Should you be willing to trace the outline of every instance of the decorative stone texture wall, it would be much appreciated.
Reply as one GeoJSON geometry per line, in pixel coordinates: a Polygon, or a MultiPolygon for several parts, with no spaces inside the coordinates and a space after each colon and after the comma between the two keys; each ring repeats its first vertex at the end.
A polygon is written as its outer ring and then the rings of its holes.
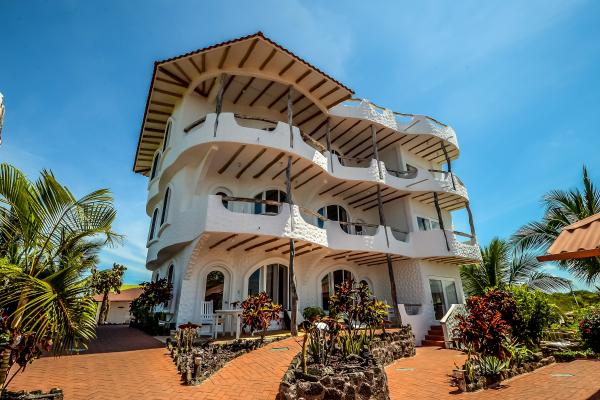
{"type": "Polygon", "coordinates": [[[376,338],[372,344],[372,361],[370,367],[364,370],[343,374],[336,374],[331,369],[331,374],[319,377],[308,374],[303,374],[300,369],[300,355],[295,357],[283,378],[276,399],[281,400],[319,400],[323,399],[360,400],[372,399],[377,400],[389,400],[389,394],[386,375],[383,367],[398,359],[415,355],[414,339],[410,327],[406,326],[376,338]]]}
{"type": "Polygon", "coordinates": [[[398,298],[398,302],[402,304],[423,304],[423,281],[420,269],[420,265],[418,260],[410,259],[412,260],[395,261],[393,265],[396,281],[397,292],[398,298]]]}

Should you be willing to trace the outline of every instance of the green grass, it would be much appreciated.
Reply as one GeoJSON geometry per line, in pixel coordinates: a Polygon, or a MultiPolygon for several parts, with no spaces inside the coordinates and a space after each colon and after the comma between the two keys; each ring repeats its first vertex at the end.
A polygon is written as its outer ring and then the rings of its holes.
{"type": "Polygon", "coordinates": [[[577,290],[572,293],[553,293],[548,295],[550,303],[556,304],[560,310],[564,313],[577,310],[578,309],[573,294],[574,294],[579,304],[579,308],[589,306],[595,304],[600,303],[600,294],[584,290],[577,290]]]}
{"type": "Polygon", "coordinates": [[[135,284],[125,283],[123,284],[122,284],[120,289],[121,291],[129,289],[141,287],[140,286],[139,284],[135,284]]]}

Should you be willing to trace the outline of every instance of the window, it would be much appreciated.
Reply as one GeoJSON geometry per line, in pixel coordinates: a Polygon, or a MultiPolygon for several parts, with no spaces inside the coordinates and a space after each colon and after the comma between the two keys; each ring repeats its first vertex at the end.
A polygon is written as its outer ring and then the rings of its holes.
{"type": "Polygon", "coordinates": [[[160,224],[161,226],[166,222],[170,200],[170,188],[166,188],[165,194],[163,202],[163,206],[162,211],[160,224]]]}
{"type": "Polygon", "coordinates": [[[267,293],[274,303],[281,304],[285,310],[287,309],[290,302],[289,295],[289,280],[288,269],[286,266],[279,264],[271,264],[258,268],[248,279],[248,295],[254,295],[264,291],[267,293]]]}
{"type": "MultiPolygon", "coordinates": [[[[327,219],[334,221],[349,222],[348,212],[342,207],[338,205],[329,205],[318,210],[318,213],[327,219]]],[[[341,228],[347,233],[349,233],[348,224],[340,224],[341,228]]],[[[317,219],[317,224],[320,228],[324,228],[324,221],[321,219],[317,219]]]]}
{"type": "Polygon", "coordinates": [[[322,307],[324,310],[328,310],[330,296],[335,292],[335,288],[342,283],[353,278],[352,274],[349,270],[339,269],[329,273],[323,277],[321,283],[322,303],[322,307]]]}
{"type": "MultiPolygon", "coordinates": [[[[258,200],[275,201],[273,202],[283,203],[287,201],[287,196],[285,192],[278,190],[268,190],[255,196],[255,199],[258,200]]],[[[276,215],[280,213],[281,209],[281,205],[273,204],[267,204],[256,202],[254,208],[254,214],[269,215],[276,215]]]]}
{"type": "Polygon", "coordinates": [[[440,227],[438,221],[429,218],[421,217],[417,216],[417,221],[418,227],[420,231],[425,231],[439,229],[440,227]]]}
{"type": "Polygon", "coordinates": [[[168,284],[172,284],[173,282],[174,266],[175,265],[171,264],[168,269],[167,276],[167,282],[168,284]]]}
{"type": "Polygon", "coordinates": [[[163,153],[169,144],[170,134],[172,124],[170,120],[167,123],[167,125],[165,130],[163,146],[163,153]]]}
{"type": "Polygon", "coordinates": [[[151,221],[149,236],[148,240],[150,241],[150,240],[154,239],[155,235],[156,225],[158,217],[158,208],[156,208],[153,213],[151,221]]]}
{"type": "Polygon", "coordinates": [[[150,180],[154,179],[156,176],[160,159],[160,152],[155,155],[152,166],[150,180]]]}
{"type": "MultiPolygon", "coordinates": [[[[226,188],[221,187],[216,189],[216,193],[215,194],[222,197],[232,197],[231,191],[230,191],[226,188]]],[[[232,209],[231,205],[234,205],[227,200],[222,200],[222,202],[223,206],[231,211],[232,209]]]]}

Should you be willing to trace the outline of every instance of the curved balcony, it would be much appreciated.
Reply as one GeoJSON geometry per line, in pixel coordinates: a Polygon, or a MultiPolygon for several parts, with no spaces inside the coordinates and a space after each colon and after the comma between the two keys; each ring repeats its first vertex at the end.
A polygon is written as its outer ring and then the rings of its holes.
{"type": "Polygon", "coordinates": [[[226,143],[234,143],[246,146],[275,149],[300,158],[307,163],[312,163],[332,178],[332,182],[355,181],[379,183],[398,191],[415,192],[439,192],[457,196],[468,200],[467,190],[457,177],[442,171],[433,171],[415,168],[406,172],[387,170],[384,162],[380,162],[381,176],[375,159],[353,159],[364,163],[365,167],[342,165],[339,156],[331,154],[323,148],[321,144],[302,134],[297,127],[292,127],[293,148],[290,143],[290,128],[286,123],[236,115],[232,113],[220,113],[218,127],[215,136],[214,127],[216,114],[212,113],[187,127],[183,132],[173,132],[173,145],[168,148],[161,160],[160,178],[155,178],[149,185],[149,195],[147,203],[147,212],[150,213],[154,205],[159,199],[159,186],[163,188],[159,181],[166,172],[176,168],[178,164],[186,165],[178,161],[189,159],[197,148],[211,144],[226,143]]]}
{"type": "Polygon", "coordinates": [[[333,107],[329,111],[330,115],[344,118],[348,118],[368,120],[374,123],[397,131],[403,134],[410,135],[424,135],[438,138],[450,145],[450,150],[456,150],[458,156],[459,147],[455,131],[450,127],[430,117],[424,115],[406,114],[395,112],[376,105],[365,99],[350,99],[333,107]]]}
{"type": "Polygon", "coordinates": [[[204,233],[220,233],[281,238],[292,238],[336,251],[368,252],[395,255],[411,258],[434,259],[459,259],[466,262],[474,262],[480,259],[479,247],[476,241],[468,235],[450,231],[445,231],[448,238],[448,250],[442,230],[410,232],[402,232],[391,227],[360,223],[342,222],[330,220],[296,204],[290,208],[288,203],[264,200],[224,197],[217,195],[208,195],[206,201],[205,212],[172,216],[174,220],[161,233],[158,239],[149,243],[147,264],[156,261],[163,249],[188,243],[199,237],[204,233]],[[279,214],[257,214],[252,212],[256,203],[275,205],[279,207],[279,214]],[[306,215],[315,216],[323,221],[322,228],[307,221],[306,215]],[[469,241],[463,243],[458,239],[459,235],[469,236],[469,241]],[[360,234],[350,226],[362,226],[360,234]],[[178,229],[171,229],[174,224],[178,229]],[[252,206],[244,208],[244,204],[252,206]],[[226,208],[224,201],[228,203],[226,208]]]}

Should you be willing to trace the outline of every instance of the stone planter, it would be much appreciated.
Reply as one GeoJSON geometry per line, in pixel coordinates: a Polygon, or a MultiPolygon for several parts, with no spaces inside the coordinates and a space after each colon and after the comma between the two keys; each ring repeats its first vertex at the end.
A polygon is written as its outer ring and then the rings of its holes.
{"type": "Polygon", "coordinates": [[[341,372],[327,366],[318,368],[309,366],[305,375],[301,370],[301,354],[297,355],[293,360],[280,385],[276,400],[326,400],[365,400],[369,399],[378,400],[389,400],[389,393],[384,366],[398,359],[415,355],[414,337],[409,325],[387,333],[378,335],[371,344],[371,352],[365,355],[364,362],[354,370],[341,372]]]}

